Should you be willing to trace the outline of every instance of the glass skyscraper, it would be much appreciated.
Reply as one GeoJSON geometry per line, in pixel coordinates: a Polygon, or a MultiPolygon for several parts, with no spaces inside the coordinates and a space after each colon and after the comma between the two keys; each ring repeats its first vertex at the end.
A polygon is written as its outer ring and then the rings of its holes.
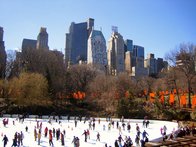
{"type": "Polygon", "coordinates": [[[94,19],[90,18],[89,18],[87,22],[79,23],[75,24],[77,23],[72,22],[69,31],[70,32],[66,34],[66,39],[65,56],[65,60],[67,67],[69,63],[71,64],[75,64],[79,63],[80,60],[85,61],[87,61],[87,46],[88,38],[91,32],[94,25],[94,19]]]}
{"type": "Polygon", "coordinates": [[[125,41],[125,52],[127,51],[131,51],[129,52],[133,53],[133,40],[127,39],[125,41]]]}
{"type": "Polygon", "coordinates": [[[138,57],[142,57],[144,60],[144,47],[136,45],[134,45],[133,48],[133,56],[138,57]]]}

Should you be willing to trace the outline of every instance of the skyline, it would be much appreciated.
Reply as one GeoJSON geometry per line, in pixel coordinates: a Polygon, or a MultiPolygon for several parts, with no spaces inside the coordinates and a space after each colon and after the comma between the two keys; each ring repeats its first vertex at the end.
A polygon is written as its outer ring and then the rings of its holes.
{"type": "Polygon", "coordinates": [[[158,0],[160,1],[152,0],[146,1],[140,0],[138,1],[134,0],[116,1],[116,2],[109,0],[108,1],[100,0],[97,4],[97,0],[86,0],[82,2],[79,0],[65,0],[67,1],[60,0],[57,2],[53,2],[45,0],[40,1],[36,0],[32,1],[18,0],[19,1],[3,0],[0,6],[0,19],[1,21],[0,26],[4,28],[4,38],[6,50],[18,48],[21,48],[23,38],[33,39],[37,39],[37,36],[41,27],[46,27],[49,35],[49,40],[48,42],[50,50],[55,49],[62,51],[64,55],[65,43],[65,34],[69,32],[69,27],[72,22],[78,23],[87,21],[88,17],[95,19],[95,30],[99,30],[101,29],[107,44],[112,32],[112,26],[118,26],[118,32],[123,36],[124,40],[129,39],[133,40],[133,44],[143,46],[145,49],[145,58],[148,53],[154,53],[156,58],[160,57],[164,58],[165,54],[174,49],[181,43],[192,43],[196,44],[196,13],[194,13],[194,8],[196,1],[192,0],[187,1],[185,0],[158,0]]]}

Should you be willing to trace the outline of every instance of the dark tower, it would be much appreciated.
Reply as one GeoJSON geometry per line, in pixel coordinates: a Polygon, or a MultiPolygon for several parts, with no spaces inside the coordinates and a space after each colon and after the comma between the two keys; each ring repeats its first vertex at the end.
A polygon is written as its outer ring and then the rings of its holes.
{"type": "Polygon", "coordinates": [[[87,61],[87,49],[88,37],[89,37],[92,30],[93,30],[94,24],[94,19],[90,18],[85,22],[80,23],[76,23],[72,22],[69,29],[69,33],[66,33],[65,53],[65,61],[66,67],[70,67],[68,66],[72,64],[77,64],[81,61],[87,61]]]}
{"type": "Polygon", "coordinates": [[[6,64],[6,59],[7,57],[4,44],[3,38],[3,34],[4,32],[2,27],[0,27],[0,79],[1,79],[5,78],[6,64]]]}
{"type": "Polygon", "coordinates": [[[36,48],[38,49],[42,49],[49,50],[48,43],[48,33],[46,32],[46,28],[41,27],[40,32],[38,35],[37,39],[37,43],[36,48]]]}

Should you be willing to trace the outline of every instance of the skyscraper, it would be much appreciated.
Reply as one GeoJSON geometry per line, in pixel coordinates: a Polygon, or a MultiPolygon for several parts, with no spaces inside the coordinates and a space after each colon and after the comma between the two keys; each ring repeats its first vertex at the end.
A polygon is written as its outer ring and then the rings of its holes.
{"type": "Polygon", "coordinates": [[[148,75],[153,76],[157,74],[157,61],[155,57],[154,59],[154,54],[150,53],[152,54],[148,54],[147,59],[145,59],[145,67],[148,68],[148,75]]]}
{"type": "Polygon", "coordinates": [[[48,33],[46,32],[46,28],[42,27],[41,26],[40,32],[37,37],[37,41],[36,48],[39,49],[49,50],[48,41],[48,33]]]}
{"type": "Polygon", "coordinates": [[[133,48],[133,56],[138,57],[142,57],[144,60],[144,47],[136,45],[134,45],[133,48]]]}
{"type": "Polygon", "coordinates": [[[108,52],[107,50],[108,62],[109,72],[112,74],[116,75],[117,74],[120,72],[124,72],[125,68],[124,53],[124,42],[123,37],[119,34],[121,33],[115,32],[113,32],[110,39],[109,38],[108,52]]]}
{"type": "Polygon", "coordinates": [[[6,66],[6,59],[7,57],[4,44],[3,38],[3,34],[4,32],[2,27],[0,27],[0,79],[3,78],[5,78],[6,66]]]}
{"type": "Polygon", "coordinates": [[[22,51],[25,49],[40,49],[49,50],[48,41],[48,33],[46,32],[46,28],[42,27],[41,26],[40,31],[37,37],[37,40],[29,39],[24,38],[22,42],[22,51]]]}
{"type": "Polygon", "coordinates": [[[27,39],[23,39],[22,44],[22,51],[26,49],[36,49],[37,40],[27,39]]]}
{"type": "Polygon", "coordinates": [[[72,22],[71,25],[69,29],[69,33],[66,34],[66,38],[65,53],[65,61],[67,67],[68,65],[69,64],[75,64],[79,63],[80,60],[85,61],[87,61],[87,46],[88,38],[94,26],[94,19],[90,18],[89,18],[87,22],[77,23],[72,22]]]}
{"type": "Polygon", "coordinates": [[[165,67],[164,63],[163,58],[157,58],[157,71],[158,73],[161,72],[162,69],[165,68],[165,67]]]}
{"type": "Polygon", "coordinates": [[[0,27],[0,41],[3,41],[3,36],[4,32],[2,27],[0,27]]]}
{"type": "Polygon", "coordinates": [[[87,63],[90,64],[95,64],[100,66],[102,68],[100,69],[106,70],[104,69],[107,65],[107,57],[106,46],[106,42],[104,37],[101,31],[96,30],[92,30],[90,35],[88,39],[88,54],[87,63]]]}
{"type": "Polygon", "coordinates": [[[127,51],[131,51],[129,52],[133,53],[133,40],[127,39],[125,41],[125,52],[127,51]]]}

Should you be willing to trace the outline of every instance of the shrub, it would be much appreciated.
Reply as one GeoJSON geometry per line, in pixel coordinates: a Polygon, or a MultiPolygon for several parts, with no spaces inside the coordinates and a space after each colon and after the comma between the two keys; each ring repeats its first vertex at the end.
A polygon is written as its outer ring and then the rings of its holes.
{"type": "Polygon", "coordinates": [[[191,113],[190,115],[192,120],[196,120],[196,110],[192,112],[191,113]]]}

